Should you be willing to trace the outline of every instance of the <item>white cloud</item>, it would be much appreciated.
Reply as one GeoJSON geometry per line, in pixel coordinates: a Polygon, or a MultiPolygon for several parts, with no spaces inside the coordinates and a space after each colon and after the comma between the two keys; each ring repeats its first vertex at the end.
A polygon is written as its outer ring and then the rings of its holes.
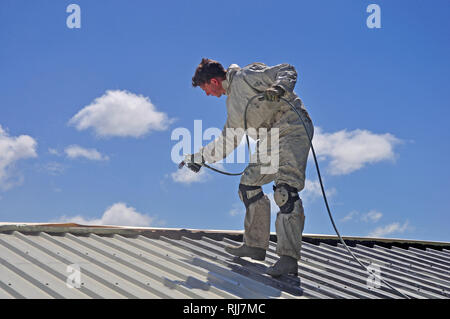
{"type": "Polygon", "coordinates": [[[37,142],[31,137],[27,135],[21,135],[17,137],[10,137],[0,125],[0,188],[5,190],[22,183],[23,178],[20,174],[13,171],[16,162],[22,159],[37,157],[36,149],[37,147],[37,142]]]}
{"type": "MultiPolygon", "coordinates": [[[[300,192],[300,196],[304,202],[312,201],[317,198],[323,196],[319,181],[317,180],[313,181],[306,179],[305,181],[305,185],[304,189],[300,192]]],[[[325,188],[325,193],[327,197],[328,198],[334,196],[337,192],[338,191],[334,188],[325,188]]]]}
{"type": "Polygon", "coordinates": [[[51,155],[59,156],[61,155],[58,150],[51,148],[49,148],[48,151],[51,155]]]}
{"type": "Polygon", "coordinates": [[[359,129],[351,131],[343,130],[333,133],[323,133],[320,127],[316,127],[313,142],[316,152],[321,160],[330,158],[331,161],[328,168],[329,172],[333,175],[340,175],[347,174],[360,169],[366,165],[382,161],[395,159],[394,146],[402,141],[389,133],[383,134],[376,134],[366,130],[359,129]]]}
{"type": "Polygon", "coordinates": [[[378,222],[381,218],[383,215],[382,213],[374,210],[372,210],[362,216],[361,219],[366,222],[378,222]]]}
{"type": "Polygon", "coordinates": [[[372,231],[367,235],[370,237],[383,237],[387,235],[390,235],[394,233],[400,234],[412,229],[413,228],[409,226],[409,222],[407,221],[402,225],[401,223],[397,222],[389,224],[385,226],[378,227],[372,231]]]}
{"type": "Polygon", "coordinates": [[[91,160],[101,161],[105,160],[109,160],[109,157],[107,156],[102,155],[101,153],[94,149],[87,149],[77,145],[73,145],[66,147],[64,151],[68,157],[72,159],[80,157],[85,158],[91,160]]]}
{"type": "Polygon", "coordinates": [[[354,219],[358,216],[360,216],[359,220],[362,221],[367,222],[371,222],[375,223],[379,221],[382,217],[383,215],[382,213],[375,210],[370,210],[369,212],[365,213],[362,214],[357,211],[352,211],[339,221],[346,222],[354,219]]]}
{"type": "Polygon", "coordinates": [[[64,165],[57,162],[50,162],[43,165],[42,168],[50,174],[55,176],[60,175],[64,172],[65,168],[65,166],[64,165]]]}
{"type": "Polygon", "coordinates": [[[126,206],[126,204],[120,202],[114,204],[106,210],[103,214],[101,218],[95,219],[87,219],[79,215],[71,217],[64,216],[54,221],[60,223],[67,223],[69,222],[86,225],[107,225],[126,226],[147,227],[155,223],[155,218],[148,215],[137,212],[135,208],[126,206]]]}
{"type": "Polygon", "coordinates": [[[341,219],[339,220],[342,222],[346,222],[351,220],[354,219],[355,216],[359,215],[359,212],[355,211],[351,211],[351,212],[341,219]]]}
{"type": "Polygon", "coordinates": [[[78,130],[83,130],[91,128],[95,131],[98,136],[105,137],[117,136],[124,137],[140,137],[152,130],[166,130],[171,122],[172,122],[165,113],[157,111],[155,106],[151,102],[149,98],[131,93],[127,91],[117,90],[108,90],[104,95],[96,99],[89,105],[80,110],[69,122],[70,125],[74,125],[78,130]]]}
{"type": "Polygon", "coordinates": [[[177,183],[187,184],[203,182],[207,181],[210,177],[210,175],[206,173],[206,168],[202,168],[197,174],[186,167],[183,168],[178,170],[172,173],[171,174],[172,180],[177,183]]]}

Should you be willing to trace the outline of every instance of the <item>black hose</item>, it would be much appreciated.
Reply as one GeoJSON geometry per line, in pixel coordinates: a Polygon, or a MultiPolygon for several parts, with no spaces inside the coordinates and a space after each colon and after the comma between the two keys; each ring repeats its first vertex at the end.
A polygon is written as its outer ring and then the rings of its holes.
{"type": "Polygon", "coordinates": [[[214,171],[225,175],[232,176],[238,176],[243,174],[245,172],[243,171],[239,173],[231,173],[223,171],[220,170],[210,166],[205,163],[203,163],[202,166],[204,166],[214,171]]]}
{"type": "Polygon", "coordinates": [[[336,226],[330,210],[328,202],[324,188],[320,172],[319,166],[315,152],[312,142],[312,139],[308,132],[305,124],[301,115],[292,103],[284,98],[280,99],[284,101],[289,104],[299,117],[304,127],[309,140],[316,168],[317,173],[321,188],[322,193],[327,210],[330,219],[333,227],[341,242],[347,251],[360,266],[370,274],[377,278],[387,286],[401,295],[406,298],[410,300],[410,297],[404,294],[395,288],[380,277],[376,274],[370,271],[353,253],[346,244],[339,232],[336,226]]]}

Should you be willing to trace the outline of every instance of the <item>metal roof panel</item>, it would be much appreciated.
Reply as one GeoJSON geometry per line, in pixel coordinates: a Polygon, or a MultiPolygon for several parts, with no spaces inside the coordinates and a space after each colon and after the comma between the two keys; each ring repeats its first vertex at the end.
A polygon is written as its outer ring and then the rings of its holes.
{"type": "MultiPolygon", "coordinates": [[[[356,263],[338,241],[329,236],[315,235],[310,237],[304,235],[301,258],[298,264],[300,277],[284,276],[273,278],[264,273],[278,258],[275,252],[276,243],[272,234],[265,261],[234,257],[225,252],[224,245],[238,245],[243,238],[236,232],[219,232],[195,230],[111,228],[107,227],[81,227],[65,224],[59,225],[0,226],[0,298],[162,298],[225,299],[240,298],[347,298],[351,299],[370,298],[403,298],[398,293],[383,285],[377,288],[371,284],[369,274],[356,263]],[[73,269],[80,269],[79,288],[71,288],[70,280],[73,269]]],[[[383,279],[412,298],[448,299],[450,295],[450,254],[445,243],[429,243],[417,241],[396,240],[392,241],[361,238],[352,238],[350,250],[367,266],[377,267],[383,279]]]]}

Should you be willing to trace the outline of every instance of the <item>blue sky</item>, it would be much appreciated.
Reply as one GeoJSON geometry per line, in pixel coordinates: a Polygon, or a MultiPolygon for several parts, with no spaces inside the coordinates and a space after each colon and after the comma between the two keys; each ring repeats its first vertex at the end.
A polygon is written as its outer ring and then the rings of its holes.
{"type": "MultiPolygon", "coordinates": [[[[88,223],[205,229],[243,230],[244,210],[237,193],[239,178],[220,175],[204,169],[196,176],[185,170],[178,171],[170,152],[178,141],[170,139],[175,128],[185,128],[193,133],[195,120],[202,120],[202,128],[222,128],[226,118],[225,98],[206,97],[200,89],[191,88],[191,76],[203,56],[218,60],[226,67],[233,63],[243,66],[256,61],[272,65],[290,62],[300,74],[295,90],[303,100],[317,129],[314,142],[333,214],[342,235],[388,237],[443,241],[450,241],[450,171],[448,167],[450,130],[448,125],[450,98],[450,23],[448,19],[450,4],[447,0],[421,1],[170,1],[38,1],[2,0],[0,6],[0,222],[21,222],[75,221],[88,223]],[[381,8],[381,29],[368,29],[366,8],[373,2],[381,8]],[[81,28],[68,29],[66,8],[73,2],[81,7],[81,28]]],[[[306,218],[305,233],[334,234],[320,194],[313,162],[309,160],[306,187],[300,194],[304,201],[306,218]]],[[[222,164],[225,169],[236,172],[244,168],[244,164],[222,164]]],[[[271,198],[271,184],[263,188],[271,198]]],[[[276,212],[273,206],[272,231],[276,212]]]]}

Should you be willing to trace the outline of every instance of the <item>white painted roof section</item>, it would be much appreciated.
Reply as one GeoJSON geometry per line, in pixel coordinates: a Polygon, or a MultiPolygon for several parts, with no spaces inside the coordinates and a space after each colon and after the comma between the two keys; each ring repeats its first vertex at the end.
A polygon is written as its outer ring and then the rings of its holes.
{"type": "MultiPolygon", "coordinates": [[[[268,298],[402,298],[397,293],[384,286],[376,288],[366,272],[350,257],[341,244],[330,244],[331,237],[321,236],[304,237],[299,271],[300,279],[288,275],[276,279],[265,274],[266,269],[279,259],[275,252],[276,243],[271,241],[265,262],[259,262],[246,258],[234,258],[223,250],[226,244],[240,244],[236,236],[243,232],[223,232],[171,229],[142,229],[80,226],[71,224],[59,225],[25,225],[3,224],[0,228],[0,298],[193,298],[197,299],[268,298]],[[71,288],[78,283],[80,288],[71,288]]],[[[366,244],[367,240],[353,238],[355,245],[349,249],[366,265],[372,265],[386,281],[412,298],[450,299],[450,243],[435,243],[416,241],[415,245],[423,244],[425,248],[406,247],[407,242],[387,247],[383,240],[370,246],[366,244]]]]}

